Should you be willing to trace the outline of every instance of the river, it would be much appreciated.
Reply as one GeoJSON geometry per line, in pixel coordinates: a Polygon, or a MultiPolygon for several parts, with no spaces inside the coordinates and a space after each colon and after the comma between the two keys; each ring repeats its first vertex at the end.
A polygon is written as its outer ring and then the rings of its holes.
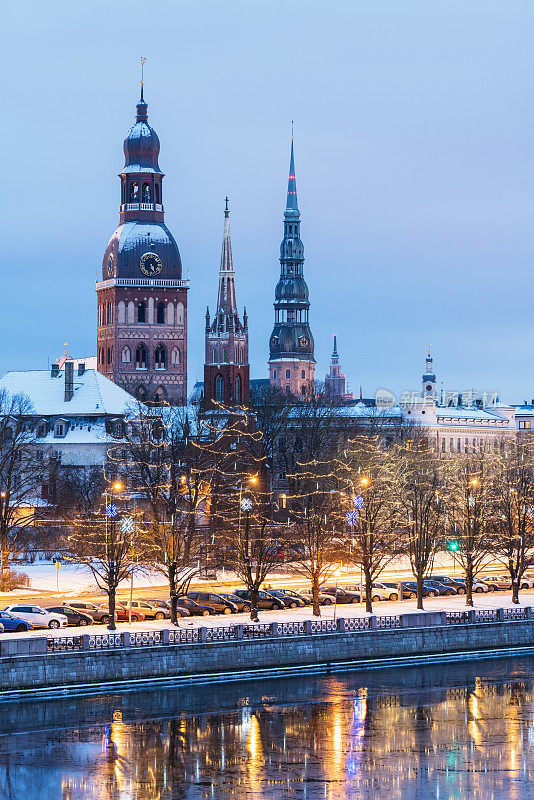
{"type": "Polygon", "coordinates": [[[0,800],[225,800],[229,799],[264,800],[295,798],[306,800],[428,800],[524,800],[534,798],[534,658],[515,658],[460,664],[304,677],[130,693],[108,693],[93,697],[0,704],[0,800]]]}

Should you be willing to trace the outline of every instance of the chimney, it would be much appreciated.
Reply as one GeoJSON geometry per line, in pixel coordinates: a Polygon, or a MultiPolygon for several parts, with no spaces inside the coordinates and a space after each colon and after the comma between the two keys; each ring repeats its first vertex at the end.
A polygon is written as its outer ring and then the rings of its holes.
{"type": "Polygon", "coordinates": [[[74,392],[74,383],[73,379],[74,369],[74,365],[72,361],[66,361],[64,366],[65,368],[65,393],[64,398],[66,403],[72,399],[74,392]]]}
{"type": "Polygon", "coordinates": [[[80,376],[84,374],[85,370],[85,362],[79,362],[78,367],[78,375],[80,376]]]}
{"type": "Polygon", "coordinates": [[[51,366],[51,377],[54,378],[58,376],[59,372],[59,364],[54,362],[51,366]]]}

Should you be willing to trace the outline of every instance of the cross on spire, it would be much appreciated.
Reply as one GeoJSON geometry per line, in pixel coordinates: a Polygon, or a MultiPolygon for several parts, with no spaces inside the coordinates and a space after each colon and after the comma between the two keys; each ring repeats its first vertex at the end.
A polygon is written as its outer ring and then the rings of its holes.
{"type": "Polygon", "coordinates": [[[142,57],[141,57],[140,61],[141,65],[141,79],[140,83],[141,87],[141,101],[145,100],[144,99],[143,95],[144,79],[144,65],[146,62],[146,58],[142,57]]]}

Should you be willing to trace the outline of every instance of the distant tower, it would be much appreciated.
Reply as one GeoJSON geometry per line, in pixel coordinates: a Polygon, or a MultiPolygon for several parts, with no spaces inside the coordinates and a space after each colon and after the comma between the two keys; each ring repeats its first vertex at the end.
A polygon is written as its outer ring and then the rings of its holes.
{"type": "Polygon", "coordinates": [[[334,333],[334,344],[329,372],[325,378],[325,396],[328,398],[343,398],[346,393],[346,382],[345,375],[340,372],[339,359],[337,348],[337,337],[334,333]]]}
{"type": "Polygon", "coordinates": [[[158,163],[160,144],[156,133],[150,126],[141,83],[141,98],[137,105],[136,120],[124,142],[125,165],[120,175],[121,185],[120,223],[107,245],[102,264],[102,278],[97,284],[97,365],[100,372],[142,401],[180,405],[186,403],[187,387],[187,295],[188,281],[182,279],[182,265],[177,244],[165,224],[162,191],[163,174],[158,163]]]}
{"type": "Polygon", "coordinates": [[[303,246],[300,236],[300,215],[298,207],[294,162],[294,146],[292,137],[287,199],[284,217],[284,236],[280,250],[281,274],[275,293],[275,322],[270,341],[270,386],[288,395],[301,396],[313,392],[315,363],[314,354],[314,343],[309,324],[309,310],[310,306],[308,288],[303,276],[303,246]]]}
{"type": "Polygon", "coordinates": [[[206,407],[218,403],[228,406],[248,404],[249,398],[248,327],[248,320],[245,308],[242,323],[239,317],[236,300],[235,283],[229,220],[228,198],[226,198],[223,241],[220,268],[217,307],[211,324],[209,308],[206,313],[204,382],[204,398],[206,407]]]}
{"type": "Polygon", "coordinates": [[[425,399],[437,400],[437,384],[433,366],[433,358],[431,357],[430,346],[429,344],[428,354],[426,359],[425,372],[422,377],[422,397],[425,399]]]}

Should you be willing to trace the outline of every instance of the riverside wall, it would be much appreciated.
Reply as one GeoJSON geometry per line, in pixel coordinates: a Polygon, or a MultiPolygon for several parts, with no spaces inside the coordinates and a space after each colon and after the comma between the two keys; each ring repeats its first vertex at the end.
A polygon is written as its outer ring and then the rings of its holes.
{"type": "Polygon", "coordinates": [[[81,650],[62,652],[39,652],[47,647],[46,636],[29,640],[32,652],[21,654],[22,644],[10,648],[19,651],[5,654],[7,641],[0,650],[0,695],[4,700],[24,692],[63,691],[90,692],[108,687],[127,688],[158,681],[195,683],[244,679],[248,677],[271,677],[303,671],[327,672],[342,669],[361,669],[400,664],[417,664],[429,659],[436,661],[490,657],[515,651],[534,650],[534,619],[479,623],[443,624],[444,618],[437,614],[401,614],[402,627],[392,629],[372,629],[344,632],[342,623],[336,632],[288,636],[278,635],[276,627],[270,638],[157,645],[136,648],[126,646],[113,649],[81,650]]]}

